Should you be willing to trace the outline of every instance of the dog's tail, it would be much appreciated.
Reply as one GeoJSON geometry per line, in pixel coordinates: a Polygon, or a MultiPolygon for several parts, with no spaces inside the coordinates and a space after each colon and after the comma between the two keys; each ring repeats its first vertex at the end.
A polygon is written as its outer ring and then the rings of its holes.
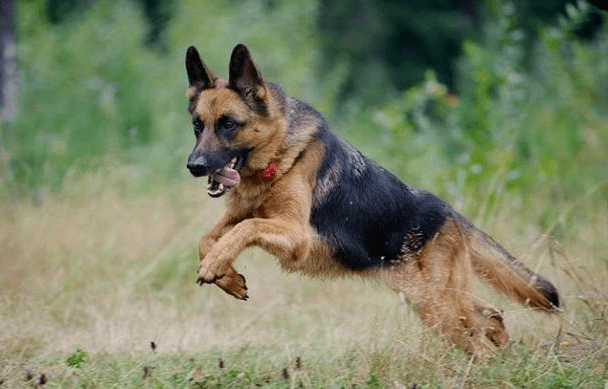
{"type": "Polygon", "coordinates": [[[548,312],[555,312],[559,310],[560,300],[557,290],[553,284],[523,265],[500,245],[461,215],[457,215],[456,219],[468,241],[473,269],[476,275],[490,284],[495,288],[517,301],[530,307],[548,312]]]}

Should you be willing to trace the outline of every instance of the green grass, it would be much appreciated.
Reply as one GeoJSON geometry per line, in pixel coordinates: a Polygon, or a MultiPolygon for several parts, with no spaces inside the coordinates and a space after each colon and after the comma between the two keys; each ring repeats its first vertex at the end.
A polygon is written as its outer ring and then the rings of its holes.
{"type": "Polygon", "coordinates": [[[272,388],[312,387],[323,388],[383,388],[387,387],[402,388],[481,387],[506,388],[516,387],[535,388],[600,388],[604,385],[601,378],[593,372],[592,366],[572,366],[559,360],[564,355],[544,350],[533,351],[523,350],[518,351],[518,360],[497,360],[481,365],[467,363],[461,355],[441,355],[437,362],[422,358],[417,360],[407,357],[396,360],[397,352],[373,355],[358,349],[349,350],[344,354],[319,357],[319,352],[312,355],[308,349],[296,348],[287,350],[283,348],[242,346],[234,349],[187,353],[158,353],[151,350],[138,354],[96,355],[77,367],[66,366],[63,359],[56,357],[30,363],[25,370],[12,366],[7,369],[25,382],[28,372],[31,377],[30,382],[35,383],[43,374],[46,381],[46,387],[124,387],[241,388],[261,387],[272,388]]]}
{"type": "Polygon", "coordinates": [[[476,288],[476,296],[505,310],[506,324],[512,339],[511,344],[491,359],[473,363],[467,355],[422,326],[412,309],[385,287],[356,279],[318,280],[281,272],[275,260],[256,248],[242,253],[236,266],[247,278],[251,296],[248,302],[237,301],[214,286],[197,287],[195,280],[197,238],[219,217],[221,201],[206,199],[202,181],[178,179],[171,185],[140,191],[146,174],[125,180],[124,170],[111,165],[96,171],[69,174],[67,189],[36,206],[24,201],[0,208],[0,291],[0,388],[31,386],[81,388],[200,387],[423,388],[602,388],[608,377],[608,303],[605,286],[608,280],[606,263],[608,206],[602,206],[578,217],[571,231],[566,231],[561,245],[525,224],[526,217],[512,213],[505,198],[501,210],[483,226],[529,265],[556,283],[564,299],[564,312],[555,317],[530,311],[482,287],[476,288]]]}

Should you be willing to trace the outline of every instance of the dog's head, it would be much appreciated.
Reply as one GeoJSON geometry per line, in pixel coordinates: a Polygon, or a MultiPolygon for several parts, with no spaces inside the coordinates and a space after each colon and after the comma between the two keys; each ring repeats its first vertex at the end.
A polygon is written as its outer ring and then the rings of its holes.
{"type": "Polygon", "coordinates": [[[189,84],[187,91],[190,112],[197,144],[188,159],[187,167],[194,176],[209,176],[208,194],[212,197],[221,196],[240,183],[242,174],[250,175],[257,170],[265,168],[272,153],[271,145],[282,125],[275,112],[276,108],[268,86],[257,69],[249,51],[244,45],[240,44],[233,49],[230,61],[228,82],[219,78],[205,66],[194,46],[188,48],[186,55],[186,67],[189,84]]]}

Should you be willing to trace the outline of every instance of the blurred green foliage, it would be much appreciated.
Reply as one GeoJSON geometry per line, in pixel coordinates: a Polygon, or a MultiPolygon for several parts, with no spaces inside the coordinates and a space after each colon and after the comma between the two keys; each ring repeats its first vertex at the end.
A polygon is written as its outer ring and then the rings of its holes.
{"type": "MultiPolygon", "coordinates": [[[[185,106],[184,50],[190,45],[196,45],[208,66],[225,77],[230,50],[241,41],[250,47],[266,78],[284,86],[289,94],[306,100],[330,118],[335,129],[357,146],[411,184],[433,190],[451,202],[466,206],[465,198],[484,206],[472,213],[484,218],[496,207],[504,193],[511,192],[523,207],[553,208],[562,201],[570,201],[605,192],[608,174],[608,35],[605,13],[583,2],[565,7],[554,25],[537,26],[535,37],[529,37],[516,2],[487,1],[483,24],[452,24],[449,6],[435,22],[443,29],[432,29],[432,23],[411,36],[420,38],[432,53],[437,34],[468,39],[447,44],[463,54],[450,64],[458,94],[442,78],[446,68],[425,68],[423,79],[403,92],[387,64],[393,63],[374,51],[370,51],[379,64],[357,70],[365,61],[357,52],[391,38],[380,29],[362,30],[371,17],[413,18],[414,10],[388,1],[374,3],[356,31],[342,25],[350,33],[338,39],[327,31],[327,18],[350,12],[348,0],[329,4],[315,0],[183,1],[174,2],[159,45],[150,44],[151,18],[138,1],[96,1],[78,14],[66,13],[60,22],[48,17],[48,3],[31,1],[19,2],[19,52],[22,80],[19,114],[15,120],[2,124],[0,159],[2,197],[24,196],[61,189],[63,177],[71,169],[90,169],[110,158],[141,169],[157,180],[187,174],[183,166],[193,141],[185,106]],[[352,76],[364,81],[363,92],[345,97],[344,89],[352,88],[352,76]],[[383,96],[374,104],[366,104],[367,96],[383,96]],[[333,51],[332,66],[327,66],[327,47],[333,51]],[[596,30],[585,28],[590,22],[596,30]]],[[[552,228],[556,216],[548,211],[543,227],[552,228]]],[[[413,22],[425,24],[428,13],[413,22]]],[[[433,64],[421,57],[421,66],[433,64]]],[[[363,11],[372,2],[361,2],[363,11]]]]}
{"type": "Polygon", "coordinates": [[[45,18],[46,6],[40,2],[23,2],[19,4],[19,52],[22,80],[19,115],[13,122],[3,123],[2,137],[5,159],[3,187],[8,191],[19,194],[59,188],[66,171],[76,164],[86,168],[108,156],[124,159],[128,162],[153,167],[158,175],[172,175],[181,170],[191,142],[192,135],[185,109],[186,77],[184,67],[185,49],[192,44],[197,45],[205,60],[217,73],[226,75],[230,51],[237,42],[247,42],[256,56],[267,77],[284,85],[292,93],[314,101],[318,95],[321,106],[333,104],[331,81],[325,87],[316,82],[317,47],[314,32],[315,0],[274,2],[271,8],[262,1],[235,3],[219,1],[194,2],[185,0],[174,4],[174,15],[166,30],[167,50],[159,52],[145,43],[149,27],[138,3],[126,1],[100,1],[72,19],[56,25],[45,18]]]}
{"type": "Polygon", "coordinates": [[[145,30],[139,10],[130,3],[101,3],[87,13],[86,17],[56,26],[44,22],[41,3],[20,3],[19,12],[20,41],[19,49],[22,77],[19,115],[15,121],[6,126],[4,133],[11,159],[9,171],[16,184],[31,188],[48,185],[59,187],[65,170],[84,156],[97,157],[114,150],[133,145],[150,143],[154,134],[153,118],[154,108],[153,84],[158,66],[156,58],[142,47],[142,40],[145,30]]]}
{"type": "Polygon", "coordinates": [[[455,96],[428,71],[425,83],[408,91],[371,113],[365,113],[350,123],[354,138],[368,132],[360,142],[371,146],[368,152],[378,159],[382,159],[390,169],[413,184],[431,189],[467,208],[469,214],[484,218],[500,204],[499,200],[508,192],[520,211],[534,209],[548,212],[540,221],[545,229],[555,228],[554,222],[566,204],[589,207],[593,197],[605,203],[608,193],[608,33],[605,27],[592,42],[577,39],[572,29],[591,7],[582,2],[568,10],[568,17],[562,18],[559,26],[544,28],[535,44],[532,58],[527,60],[519,26],[508,3],[485,25],[483,38],[477,41],[466,41],[463,45],[464,56],[459,61],[459,75],[463,93],[455,96]]]}

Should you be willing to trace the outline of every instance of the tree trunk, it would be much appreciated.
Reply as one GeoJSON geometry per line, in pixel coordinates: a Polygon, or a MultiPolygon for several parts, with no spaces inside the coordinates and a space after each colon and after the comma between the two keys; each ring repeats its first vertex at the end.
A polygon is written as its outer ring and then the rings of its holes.
{"type": "Polygon", "coordinates": [[[15,21],[16,13],[16,0],[0,0],[0,117],[2,121],[7,121],[12,119],[16,113],[19,76],[17,62],[17,50],[16,27],[15,21]]]}

